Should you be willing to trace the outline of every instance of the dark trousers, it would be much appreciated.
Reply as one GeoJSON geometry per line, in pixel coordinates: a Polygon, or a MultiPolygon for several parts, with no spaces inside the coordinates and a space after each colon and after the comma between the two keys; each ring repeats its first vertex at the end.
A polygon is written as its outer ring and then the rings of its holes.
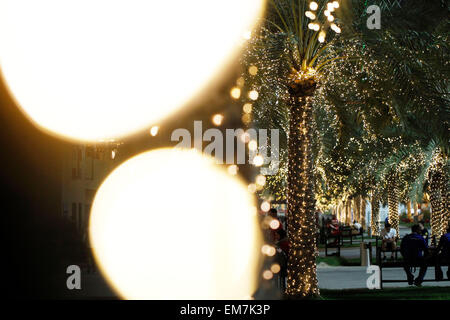
{"type": "Polygon", "coordinates": [[[419,273],[419,274],[416,280],[419,282],[422,282],[425,276],[427,269],[427,260],[423,257],[417,257],[419,258],[411,259],[405,259],[404,265],[403,267],[407,275],[408,279],[412,279],[415,277],[414,276],[411,271],[412,268],[418,267],[420,268],[419,273]]]}
{"type": "Polygon", "coordinates": [[[436,272],[442,279],[443,274],[441,266],[447,266],[449,267],[448,272],[447,270],[447,276],[450,280],[450,269],[449,264],[450,266],[450,259],[447,255],[443,254],[437,256],[436,267],[436,272]]]}

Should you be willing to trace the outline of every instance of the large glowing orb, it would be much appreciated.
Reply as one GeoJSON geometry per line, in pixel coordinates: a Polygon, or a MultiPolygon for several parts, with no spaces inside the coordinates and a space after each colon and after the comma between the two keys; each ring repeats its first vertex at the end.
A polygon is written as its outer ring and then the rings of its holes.
{"type": "Polygon", "coordinates": [[[194,150],[170,149],[161,149],[138,155],[118,167],[102,184],[96,195],[90,217],[90,238],[96,259],[107,279],[123,298],[132,299],[246,299],[253,294],[257,285],[257,270],[261,241],[253,198],[248,192],[246,185],[217,166],[212,158],[204,156],[194,150]]]}
{"type": "Polygon", "coordinates": [[[119,137],[150,126],[173,113],[185,104],[205,86],[238,49],[243,34],[251,28],[262,11],[264,0],[185,0],[171,1],[125,0],[0,0],[0,68],[10,92],[27,116],[40,127],[64,137],[81,140],[95,140],[119,137]]]}

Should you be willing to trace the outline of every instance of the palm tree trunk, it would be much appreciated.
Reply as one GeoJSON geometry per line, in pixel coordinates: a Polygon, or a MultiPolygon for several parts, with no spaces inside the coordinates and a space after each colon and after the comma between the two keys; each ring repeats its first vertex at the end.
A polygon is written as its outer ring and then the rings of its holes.
{"type": "Polygon", "coordinates": [[[380,210],[378,194],[375,192],[373,192],[371,202],[371,226],[372,234],[375,235],[379,235],[380,233],[378,226],[379,214],[379,208],[380,210]]]}
{"type": "Polygon", "coordinates": [[[288,154],[288,167],[289,171],[288,178],[288,209],[287,220],[289,227],[289,233],[290,247],[288,263],[287,288],[286,292],[290,297],[299,298],[315,296],[319,295],[318,283],[316,273],[316,264],[317,246],[315,233],[316,229],[314,211],[315,213],[315,204],[312,153],[311,149],[312,131],[312,113],[310,97],[299,97],[293,104],[290,111],[288,154]]]}
{"type": "Polygon", "coordinates": [[[436,176],[438,174],[434,173],[430,185],[430,190],[431,214],[431,229],[432,235],[436,236],[437,240],[440,236],[442,208],[442,203],[440,191],[440,185],[436,176]]]}
{"type": "Polygon", "coordinates": [[[393,228],[397,231],[397,235],[399,235],[399,217],[398,210],[399,202],[399,198],[397,182],[394,176],[392,174],[388,179],[388,210],[389,222],[393,228]]]}
{"type": "Polygon", "coordinates": [[[410,222],[412,221],[411,205],[411,203],[408,199],[407,204],[407,217],[410,222]]]}
{"type": "Polygon", "coordinates": [[[361,220],[361,224],[364,230],[366,230],[366,200],[365,198],[361,196],[360,199],[360,210],[361,220]]]}

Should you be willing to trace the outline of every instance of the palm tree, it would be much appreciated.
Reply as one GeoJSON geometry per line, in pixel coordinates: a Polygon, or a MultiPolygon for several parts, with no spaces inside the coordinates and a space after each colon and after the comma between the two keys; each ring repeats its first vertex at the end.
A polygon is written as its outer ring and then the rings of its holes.
{"type": "Polygon", "coordinates": [[[339,2],[315,1],[310,2],[294,0],[270,1],[265,20],[257,37],[253,38],[245,58],[246,66],[255,65],[258,69],[258,77],[246,77],[251,88],[259,90],[259,98],[254,104],[254,110],[260,115],[255,124],[262,123],[273,128],[281,128],[286,133],[287,167],[287,194],[288,212],[287,216],[288,234],[291,246],[289,255],[287,295],[294,297],[302,297],[319,295],[315,259],[317,251],[316,237],[314,167],[312,144],[313,138],[313,120],[312,99],[317,89],[322,71],[330,61],[341,58],[333,51],[328,51],[328,44],[323,44],[327,38],[331,39],[335,33],[341,32],[335,21],[331,23],[335,11],[339,6],[339,2]]]}

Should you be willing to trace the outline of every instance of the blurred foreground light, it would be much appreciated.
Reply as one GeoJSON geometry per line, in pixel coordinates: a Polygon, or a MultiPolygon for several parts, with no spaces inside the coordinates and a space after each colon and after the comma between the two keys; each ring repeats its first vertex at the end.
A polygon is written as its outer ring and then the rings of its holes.
{"type": "Polygon", "coordinates": [[[263,11],[265,0],[236,0],[222,1],[200,0],[153,1],[141,0],[0,0],[0,68],[7,87],[17,104],[36,125],[52,133],[71,139],[87,141],[122,137],[143,129],[173,114],[199,94],[202,89],[211,83],[215,75],[220,73],[242,47],[242,35],[249,32],[263,11]]]}
{"type": "Polygon", "coordinates": [[[253,158],[253,165],[259,167],[263,165],[264,163],[264,158],[260,155],[258,155],[253,158]]]}
{"type": "Polygon", "coordinates": [[[153,126],[150,130],[151,137],[152,136],[156,136],[158,134],[159,130],[159,126],[153,126]]]}
{"type": "Polygon", "coordinates": [[[262,202],[261,206],[261,210],[265,212],[268,212],[270,209],[270,203],[266,201],[265,201],[263,202],[262,202]]]}
{"type": "Polygon", "coordinates": [[[230,94],[233,99],[239,99],[241,94],[241,89],[237,87],[235,87],[231,89],[230,94]]]}
{"type": "Polygon", "coordinates": [[[217,126],[218,126],[222,125],[224,118],[225,117],[221,114],[215,114],[212,119],[213,124],[217,126]]]}
{"type": "Polygon", "coordinates": [[[259,255],[262,242],[252,196],[245,185],[216,164],[213,158],[204,156],[193,150],[171,149],[161,149],[141,154],[125,162],[109,175],[98,190],[92,208],[89,227],[90,239],[96,260],[108,281],[123,298],[132,299],[242,299],[252,296],[257,286],[259,255]]]}

